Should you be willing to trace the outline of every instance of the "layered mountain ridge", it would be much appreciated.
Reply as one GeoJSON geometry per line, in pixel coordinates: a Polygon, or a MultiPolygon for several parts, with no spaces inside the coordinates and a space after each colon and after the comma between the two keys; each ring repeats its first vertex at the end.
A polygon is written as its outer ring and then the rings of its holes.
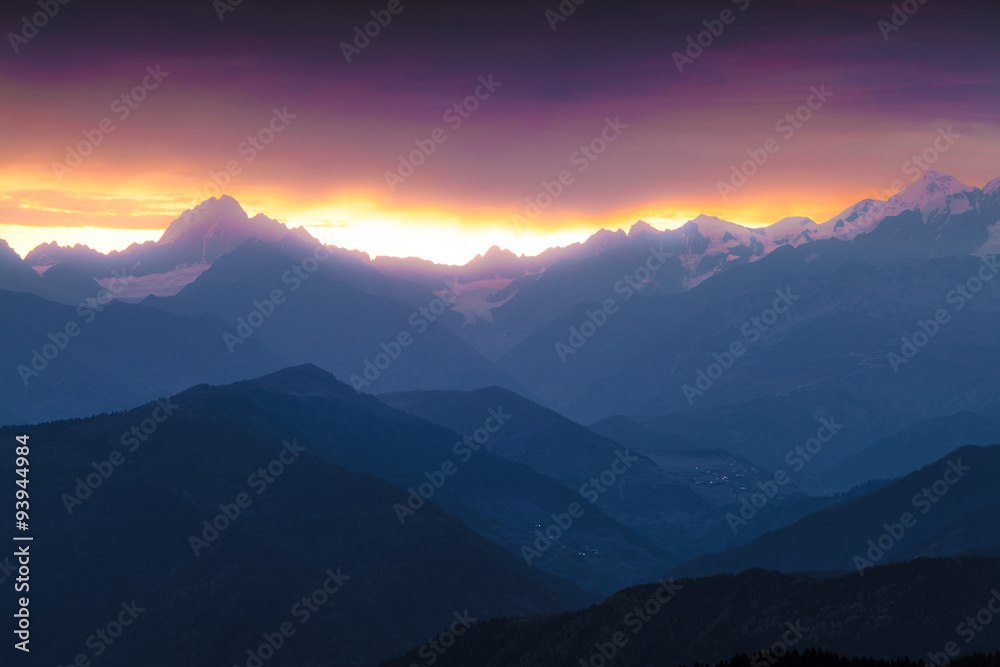
{"type": "MultiPolygon", "coordinates": [[[[852,205],[822,225],[802,216],[790,216],[768,226],[751,228],[703,214],[676,229],[660,232],[641,219],[626,231],[599,230],[583,242],[550,249],[534,257],[519,256],[496,245],[463,266],[448,266],[414,258],[370,257],[361,252],[354,255],[385,273],[421,283],[429,289],[442,289],[444,280],[455,280],[459,285],[496,278],[489,297],[500,292],[515,280],[536,277],[561,261],[581,261],[641,244],[662,244],[677,261],[682,275],[673,289],[690,289],[722,269],[761,259],[778,248],[827,239],[851,240],[874,231],[884,220],[915,210],[936,233],[949,218],[972,212],[996,212],[1000,177],[980,188],[965,185],[954,178],[931,169],[886,201],[866,199],[852,205]]],[[[77,301],[81,291],[66,286],[72,280],[101,285],[113,276],[128,275],[133,286],[116,294],[117,298],[136,299],[153,294],[164,296],[173,294],[197,277],[200,272],[250,238],[276,244],[290,233],[308,242],[319,243],[302,227],[293,229],[260,213],[252,217],[229,195],[209,199],[180,214],[158,239],[104,255],[85,246],[63,247],[54,243],[42,244],[29,252],[21,263],[37,272],[44,280],[13,281],[0,266],[0,282],[67,303],[77,301]]],[[[986,226],[978,230],[980,247],[994,240],[986,226]]]]}

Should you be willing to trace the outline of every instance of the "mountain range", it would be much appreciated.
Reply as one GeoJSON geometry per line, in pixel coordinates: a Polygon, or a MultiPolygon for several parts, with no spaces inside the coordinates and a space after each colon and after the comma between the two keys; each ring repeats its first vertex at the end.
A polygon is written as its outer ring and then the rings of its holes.
{"type": "MultiPolygon", "coordinates": [[[[879,667],[892,664],[903,667],[933,664],[995,664],[996,655],[983,656],[1000,648],[996,632],[975,632],[965,619],[989,602],[999,562],[995,559],[966,558],[954,560],[918,560],[910,563],[875,567],[866,575],[816,576],[780,573],[754,569],[734,575],[664,581],[627,589],[599,604],[574,612],[513,619],[503,618],[476,626],[434,663],[440,667],[498,667],[517,664],[527,667],[577,667],[581,664],[612,664],[665,667],[680,665],[730,665],[734,667],[827,665],[879,667]],[[944,647],[952,648],[952,656],[944,653],[944,647]]],[[[404,667],[420,663],[420,650],[383,662],[381,667],[404,667]]]]}
{"type": "Polygon", "coordinates": [[[764,468],[782,467],[788,451],[811,437],[822,416],[845,424],[835,443],[802,472],[801,488],[823,492],[842,491],[871,477],[838,474],[842,462],[922,422],[968,412],[990,414],[998,407],[996,319],[1000,301],[991,281],[1000,211],[1000,178],[979,190],[931,170],[886,202],[864,200],[822,225],[797,217],[755,230],[705,216],[663,233],[640,221],[628,231],[600,231],[585,242],[522,258],[496,247],[463,267],[438,266],[418,259],[377,258],[320,244],[306,232],[259,215],[250,218],[230,196],[208,200],[174,220],[160,239],[106,255],[81,247],[40,246],[22,260],[6,246],[0,247],[0,296],[19,317],[6,322],[0,422],[27,423],[123,409],[205,382],[222,383],[311,362],[365,393],[502,387],[624,443],[659,449],[720,449],[764,468]],[[923,327],[935,330],[925,345],[914,349],[923,327]]]}
{"type": "MultiPolygon", "coordinates": [[[[251,217],[230,197],[208,200],[174,220],[161,239],[105,255],[83,247],[39,246],[24,259],[0,245],[0,303],[13,315],[1,324],[0,424],[36,424],[41,441],[62,442],[38,465],[67,489],[156,401],[169,396],[195,413],[164,425],[163,469],[138,467],[117,477],[146,500],[119,509],[114,492],[94,496],[102,519],[135,527],[143,511],[173,529],[239,490],[233,467],[262,455],[268,436],[309,442],[310,481],[290,491],[287,507],[323,507],[324,483],[354,488],[345,508],[372,497],[385,511],[369,521],[375,534],[337,511],[305,513],[351,534],[344,555],[437,549],[405,533],[411,511],[448,534],[437,538],[506,581],[489,590],[461,586],[489,616],[522,615],[568,609],[664,576],[706,576],[758,567],[812,572],[850,569],[852,556],[897,516],[950,458],[978,461],[974,472],[883,561],[998,554],[990,491],[1000,424],[1000,308],[995,251],[1000,212],[998,180],[979,190],[932,171],[886,202],[861,202],[824,224],[793,217],[756,230],[704,216],[662,233],[643,223],[528,258],[495,247],[463,267],[438,266],[416,258],[376,258],[331,246],[261,215],[251,217]],[[204,471],[178,485],[186,459],[207,455],[204,471]],[[829,525],[836,525],[846,543],[829,547],[829,525]]],[[[460,602],[446,600],[377,651],[357,643],[349,659],[370,664],[417,645],[445,623],[460,602]]],[[[135,577],[157,595],[151,572],[176,572],[203,587],[233,574],[163,559],[136,564],[135,577]]],[[[277,538],[274,526],[248,521],[241,548],[252,561],[277,538]]],[[[305,542],[294,546],[297,572],[329,559],[305,542]]],[[[57,524],[79,543],[107,531],[85,521],[57,524]]],[[[212,629],[239,644],[250,640],[237,621],[212,629]]],[[[411,575],[375,558],[368,566],[401,582],[411,575]]],[[[163,609],[180,616],[195,597],[163,601],[163,609]]],[[[303,582],[290,575],[269,588],[279,597],[303,582]]],[[[139,546],[179,559],[177,542],[139,546]]],[[[217,660],[237,659],[220,644],[217,660]]],[[[85,619],[66,612],[67,628],[85,619]]],[[[303,655],[322,649],[304,642],[303,655]]]]}
{"type": "MultiPolygon", "coordinates": [[[[267,643],[285,663],[328,667],[378,663],[411,650],[423,661],[434,651],[442,664],[574,664],[605,637],[628,628],[627,664],[645,664],[656,653],[668,665],[767,649],[788,621],[802,620],[810,630],[800,647],[888,656],[935,649],[949,638],[951,619],[988,599],[988,577],[998,571],[997,508],[991,485],[1000,468],[1000,447],[964,447],[895,482],[823,499],[787,492],[758,517],[723,499],[747,487],[767,492],[764,472],[723,452],[695,451],[664,458],[620,454],[622,447],[498,387],[474,392],[419,392],[375,397],[358,392],[312,364],[222,386],[201,385],[125,412],[30,426],[0,427],[0,440],[25,434],[31,444],[37,539],[49,546],[32,563],[50,574],[33,586],[33,604],[52,611],[38,636],[43,660],[55,662],[95,649],[94,619],[131,609],[143,619],[102,662],[108,665],[253,662],[267,643]],[[727,508],[758,524],[736,547],[673,567],[680,555],[653,540],[704,522],[727,523],[727,508]],[[596,504],[578,482],[607,484],[596,504]],[[92,600],[86,608],[58,604],[68,596],[92,600]],[[437,651],[433,640],[447,637],[449,651],[437,651]],[[607,481],[601,469],[615,471],[621,480],[607,481]]],[[[998,650],[991,635],[982,637],[975,650],[998,650]]]]}
{"type": "MultiPolygon", "coordinates": [[[[530,533],[523,516],[534,513],[529,503],[512,504],[509,499],[524,496],[536,501],[554,493],[561,504],[569,491],[487,455],[472,461],[439,495],[401,522],[393,506],[407,502],[406,486],[421,484],[426,461],[440,462],[460,435],[401,414],[339,383],[314,367],[304,367],[229,386],[201,385],[130,411],[1,431],[4,441],[26,433],[31,447],[31,493],[35,544],[48,544],[30,563],[47,577],[31,578],[32,608],[48,610],[32,644],[34,660],[61,665],[80,653],[110,665],[243,664],[285,624],[292,628],[281,654],[282,664],[305,664],[322,654],[326,665],[370,664],[415,645],[461,617],[471,619],[569,609],[594,599],[567,581],[523,565],[517,555],[477,533],[437,503],[438,499],[490,534],[530,533]],[[94,633],[117,619],[123,605],[142,612],[112,652],[94,633]],[[466,490],[474,484],[484,492],[472,498],[466,490]],[[67,605],[66,599],[87,599],[88,605],[67,605]],[[379,466],[379,478],[361,471],[379,466]],[[483,475],[491,468],[503,477],[483,475]]],[[[594,515],[578,531],[599,530],[611,554],[629,542],[594,515]]]]}

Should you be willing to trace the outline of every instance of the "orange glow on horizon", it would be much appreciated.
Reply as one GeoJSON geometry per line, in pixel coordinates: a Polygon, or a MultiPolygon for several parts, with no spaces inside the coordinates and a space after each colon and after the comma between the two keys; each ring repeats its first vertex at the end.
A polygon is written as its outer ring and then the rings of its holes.
{"type": "MultiPolygon", "coordinates": [[[[740,192],[725,202],[721,197],[686,201],[653,201],[642,206],[601,212],[591,217],[580,211],[560,209],[557,203],[527,224],[515,224],[514,215],[523,211],[463,206],[395,204],[381,192],[356,188],[310,199],[284,189],[240,186],[225,191],[238,200],[250,216],[261,213],[293,227],[302,226],[324,243],[379,256],[419,257],[440,263],[462,265],[495,244],[519,255],[535,256],[547,248],[581,242],[600,229],[627,230],[638,220],[644,220],[656,229],[674,229],[703,213],[749,227],[767,226],[787,216],[806,216],[821,224],[861,199],[878,196],[875,188],[862,191],[849,187],[819,193],[802,190],[768,194],[740,192]]],[[[170,222],[196,203],[193,190],[179,188],[180,180],[157,176],[122,181],[119,191],[106,192],[84,181],[78,188],[48,189],[28,187],[32,177],[23,173],[8,181],[13,187],[0,195],[0,234],[22,257],[39,244],[55,240],[61,245],[84,244],[102,252],[123,249],[132,243],[158,239],[170,222]],[[166,188],[153,187],[153,181],[169,181],[166,188]]]]}
{"type": "Polygon", "coordinates": [[[118,229],[102,227],[41,227],[0,224],[0,239],[7,242],[9,246],[23,258],[37,246],[54,241],[63,246],[85,245],[93,249],[106,254],[112,251],[125,249],[133,243],[141,243],[159,239],[164,230],[156,229],[118,229]]]}
{"type": "MultiPolygon", "coordinates": [[[[505,216],[483,211],[462,212],[430,207],[408,211],[385,208],[365,198],[349,201],[339,198],[326,203],[303,205],[277,196],[271,205],[258,196],[245,197],[232,193],[251,217],[260,212],[293,228],[302,226],[324,243],[377,256],[418,257],[439,263],[462,265],[495,244],[518,255],[535,256],[548,248],[582,242],[600,229],[627,230],[640,219],[659,230],[674,229],[702,213],[750,227],[765,226],[791,215],[805,215],[821,223],[864,196],[828,206],[817,215],[794,207],[778,212],[771,202],[742,206],[706,201],[702,207],[658,202],[641,207],[609,213],[595,219],[546,213],[525,225],[515,225],[512,212],[505,216]]],[[[37,245],[54,240],[61,245],[83,244],[102,252],[123,249],[132,243],[158,239],[169,223],[195,202],[181,202],[174,198],[172,211],[163,201],[155,201],[160,211],[150,210],[149,203],[123,197],[114,202],[113,211],[89,211],[57,206],[17,205],[19,211],[43,224],[17,224],[9,208],[0,220],[0,237],[23,257],[37,245]],[[83,224],[57,224],[66,219],[83,220],[83,224]]],[[[88,200],[88,193],[77,195],[88,200]]]]}
{"type": "MultiPolygon", "coordinates": [[[[735,207],[697,209],[690,206],[671,208],[669,204],[657,203],[627,211],[614,212],[596,220],[544,215],[526,225],[514,225],[511,214],[503,216],[481,212],[463,213],[431,208],[412,211],[384,209],[370,202],[333,202],[305,207],[277,202],[271,207],[255,201],[256,207],[234,194],[250,216],[260,213],[279,220],[291,228],[302,226],[323,243],[365,252],[371,256],[420,257],[437,263],[462,265],[495,245],[519,255],[535,256],[549,248],[582,242],[600,229],[627,229],[642,219],[657,230],[676,229],[702,212],[746,226],[762,226],[786,217],[784,213],[769,214],[762,208],[745,212],[735,207]]],[[[32,225],[0,224],[0,239],[6,240],[22,257],[39,244],[55,240],[61,245],[83,244],[105,253],[159,238],[165,229],[186,207],[167,213],[154,214],[139,207],[136,211],[120,210],[115,223],[144,222],[144,228],[102,226],[108,214],[86,215],[89,225],[32,225]]],[[[26,207],[21,210],[70,217],[81,218],[81,212],[55,210],[48,207],[26,207]]],[[[847,205],[830,211],[831,217],[847,205]]]]}

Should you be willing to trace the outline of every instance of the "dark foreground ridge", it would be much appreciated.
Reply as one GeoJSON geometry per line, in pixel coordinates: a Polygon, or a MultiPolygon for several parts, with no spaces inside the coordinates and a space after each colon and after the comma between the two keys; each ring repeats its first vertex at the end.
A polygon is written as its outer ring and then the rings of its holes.
{"type": "MultiPolygon", "coordinates": [[[[661,667],[715,663],[729,659],[728,665],[901,665],[924,664],[909,662],[853,662],[833,655],[809,653],[779,663],[778,658],[792,651],[816,649],[893,661],[902,656],[928,661],[967,656],[976,651],[1000,651],[1000,633],[974,618],[983,611],[981,620],[997,615],[988,607],[1000,608],[1000,560],[985,558],[927,559],[872,568],[862,576],[854,573],[831,577],[785,574],[757,569],[741,573],[645,585],[627,589],[586,610],[521,619],[501,618],[476,625],[434,661],[435,667],[600,667],[661,667]]],[[[435,649],[425,645],[380,667],[404,667],[427,664],[435,649]]],[[[957,664],[996,665],[995,661],[984,658],[957,664]]]]}

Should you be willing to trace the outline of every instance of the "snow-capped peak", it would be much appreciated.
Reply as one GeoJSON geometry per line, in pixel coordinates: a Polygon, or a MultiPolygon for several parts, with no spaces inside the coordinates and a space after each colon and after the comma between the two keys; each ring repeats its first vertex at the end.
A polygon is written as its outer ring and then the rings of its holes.
{"type": "Polygon", "coordinates": [[[1000,190],[1000,176],[984,186],[983,191],[985,194],[989,195],[1000,190]]]}
{"type": "Polygon", "coordinates": [[[710,240],[710,247],[721,248],[734,244],[743,244],[750,243],[752,238],[764,235],[763,229],[755,229],[747,227],[712,216],[701,214],[694,219],[686,223],[680,228],[680,232],[690,238],[702,237],[710,240]]]}
{"type": "Polygon", "coordinates": [[[289,231],[285,225],[262,214],[250,218],[238,202],[227,194],[217,198],[213,197],[184,212],[172,222],[156,245],[199,250],[199,263],[210,263],[220,256],[230,251],[247,239],[254,238],[267,242],[279,242],[289,231]]]}
{"type": "Polygon", "coordinates": [[[885,216],[886,201],[868,198],[862,200],[851,206],[821,225],[821,230],[824,236],[844,238],[848,239],[871,230],[885,216]]]}
{"type": "Polygon", "coordinates": [[[820,227],[810,218],[802,216],[790,216],[763,228],[769,246],[774,246],[788,244],[795,246],[813,239],[820,227]]]}
{"type": "Polygon", "coordinates": [[[912,183],[888,201],[893,202],[898,202],[909,207],[924,211],[932,207],[936,208],[945,203],[947,197],[976,190],[976,188],[965,185],[953,177],[934,170],[929,170],[923,176],[912,183]]]}
{"type": "Polygon", "coordinates": [[[808,226],[816,223],[811,219],[805,216],[788,216],[777,222],[773,223],[772,227],[783,225],[789,225],[808,226]]]}
{"type": "Polygon", "coordinates": [[[940,214],[961,214],[971,209],[974,201],[968,196],[979,189],[964,184],[953,177],[934,170],[929,170],[905,188],[887,200],[865,199],[850,207],[821,226],[823,236],[850,239],[872,230],[883,220],[910,210],[918,211],[926,222],[940,214]]]}
{"type": "Polygon", "coordinates": [[[814,228],[818,225],[811,219],[804,216],[790,216],[782,219],[765,228],[769,237],[775,234],[781,235],[789,233],[797,233],[814,228]]]}
{"type": "Polygon", "coordinates": [[[687,224],[696,224],[699,230],[702,234],[706,234],[714,232],[729,233],[734,234],[738,232],[748,232],[749,228],[721,219],[717,217],[701,214],[687,224]]]}
{"type": "Polygon", "coordinates": [[[160,244],[175,242],[207,227],[239,227],[248,225],[249,218],[240,204],[233,198],[228,195],[223,195],[219,198],[213,197],[200,203],[193,208],[185,211],[169,225],[159,240],[160,244]]]}

